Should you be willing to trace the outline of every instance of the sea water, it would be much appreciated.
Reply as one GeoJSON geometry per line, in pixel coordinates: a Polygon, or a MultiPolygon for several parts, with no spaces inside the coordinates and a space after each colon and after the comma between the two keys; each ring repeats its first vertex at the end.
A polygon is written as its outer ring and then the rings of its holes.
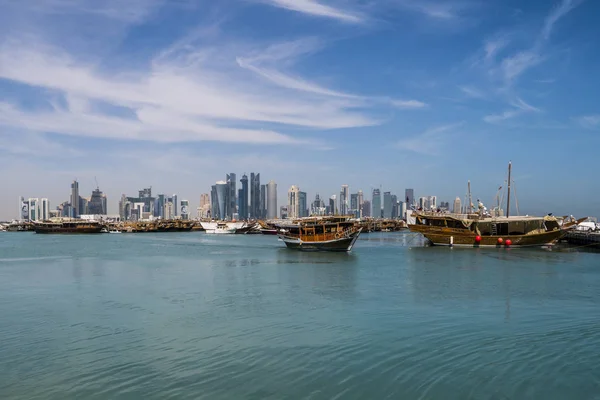
{"type": "Polygon", "coordinates": [[[184,233],[61,236],[26,233],[0,233],[0,399],[485,399],[600,399],[600,254],[538,249],[459,249],[423,247],[421,238],[409,233],[363,233],[350,254],[304,253],[286,249],[275,236],[184,233]]]}

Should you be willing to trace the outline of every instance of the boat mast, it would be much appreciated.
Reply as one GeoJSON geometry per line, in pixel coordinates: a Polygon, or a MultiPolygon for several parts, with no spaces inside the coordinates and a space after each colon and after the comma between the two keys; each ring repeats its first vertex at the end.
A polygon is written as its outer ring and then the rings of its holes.
{"type": "Polygon", "coordinates": [[[508,169],[508,180],[507,199],[507,205],[506,216],[509,217],[510,215],[510,205],[511,185],[511,162],[509,162],[508,169]]]}

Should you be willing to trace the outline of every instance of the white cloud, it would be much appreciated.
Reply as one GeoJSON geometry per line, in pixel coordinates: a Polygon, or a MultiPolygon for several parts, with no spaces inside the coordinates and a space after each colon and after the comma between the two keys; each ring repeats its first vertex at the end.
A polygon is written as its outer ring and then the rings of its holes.
{"type": "Polygon", "coordinates": [[[419,134],[409,138],[400,140],[396,143],[396,147],[403,150],[430,156],[439,155],[441,152],[447,145],[449,139],[457,135],[456,129],[464,124],[461,122],[459,123],[449,124],[429,129],[419,134]]]}
{"type": "Polygon", "coordinates": [[[398,108],[407,109],[416,109],[423,108],[427,107],[427,104],[423,102],[416,100],[391,100],[391,104],[396,107],[398,108]]]}
{"type": "Polygon", "coordinates": [[[537,65],[543,61],[543,58],[537,52],[527,50],[519,52],[512,56],[507,57],[502,60],[501,67],[505,81],[505,82],[509,83],[513,81],[530,68],[537,65]]]}
{"type": "Polygon", "coordinates": [[[454,20],[460,17],[463,12],[469,7],[468,3],[456,1],[422,0],[417,1],[411,0],[396,0],[392,3],[422,14],[430,18],[440,20],[454,20]]]}
{"type": "Polygon", "coordinates": [[[341,21],[351,23],[360,23],[364,21],[364,17],[359,14],[353,13],[322,4],[316,0],[261,0],[274,6],[310,15],[335,19],[341,21]]]}
{"type": "Polygon", "coordinates": [[[582,1],[576,0],[563,0],[547,17],[544,24],[541,35],[543,39],[547,40],[550,36],[553,28],[556,23],[578,5],[582,1]]]}
{"type": "Polygon", "coordinates": [[[508,103],[514,108],[510,110],[507,110],[499,114],[488,115],[483,118],[484,121],[488,123],[498,123],[518,116],[526,113],[537,112],[542,112],[539,108],[533,106],[527,103],[520,98],[516,98],[508,103]]]}
{"type": "Polygon", "coordinates": [[[582,127],[590,129],[593,129],[600,128],[600,114],[596,114],[594,115],[590,115],[582,116],[575,118],[575,121],[579,123],[582,127]]]}
{"type": "Polygon", "coordinates": [[[485,99],[486,97],[485,93],[477,88],[470,86],[459,86],[459,89],[469,97],[474,98],[481,99],[485,99]]]}

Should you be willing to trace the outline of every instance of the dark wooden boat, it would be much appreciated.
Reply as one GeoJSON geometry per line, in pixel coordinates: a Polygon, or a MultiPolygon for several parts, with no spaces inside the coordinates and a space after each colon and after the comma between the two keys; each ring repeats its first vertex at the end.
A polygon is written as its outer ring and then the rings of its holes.
{"type": "Polygon", "coordinates": [[[103,225],[97,221],[87,221],[69,220],[71,221],[49,222],[39,222],[34,224],[34,232],[40,234],[87,234],[102,233],[103,225]]]}
{"type": "Polygon", "coordinates": [[[279,237],[286,245],[290,249],[294,249],[304,251],[318,251],[347,252],[351,251],[362,230],[360,227],[356,227],[353,221],[350,221],[348,217],[316,217],[312,218],[300,219],[291,224],[279,225],[279,237]]]}
{"type": "Polygon", "coordinates": [[[269,229],[271,228],[261,228],[260,231],[261,234],[266,235],[276,235],[278,234],[278,230],[275,228],[269,229]]]}

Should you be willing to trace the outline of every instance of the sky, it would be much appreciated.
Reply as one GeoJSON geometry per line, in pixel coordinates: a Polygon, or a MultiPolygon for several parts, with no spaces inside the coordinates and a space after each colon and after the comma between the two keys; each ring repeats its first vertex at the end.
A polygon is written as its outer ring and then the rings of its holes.
{"type": "Polygon", "coordinates": [[[262,182],[277,181],[279,205],[285,205],[289,186],[298,185],[312,200],[317,192],[326,199],[348,183],[351,194],[362,189],[368,201],[375,187],[404,197],[404,188],[414,188],[416,196],[436,195],[439,202],[465,196],[468,179],[474,195],[487,205],[493,202],[499,186],[505,187],[508,161],[512,161],[516,197],[521,214],[600,215],[600,186],[597,181],[600,134],[600,52],[598,47],[600,2],[589,0],[480,0],[85,0],[0,0],[0,221],[18,217],[18,196],[50,199],[52,207],[69,199],[71,180],[79,180],[81,195],[89,196],[97,184],[108,196],[109,213],[116,213],[120,194],[135,196],[140,189],[151,186],[154,193],[176,193],[196,209],[200,196],[228,173],[260,173],[262,182]]]}

